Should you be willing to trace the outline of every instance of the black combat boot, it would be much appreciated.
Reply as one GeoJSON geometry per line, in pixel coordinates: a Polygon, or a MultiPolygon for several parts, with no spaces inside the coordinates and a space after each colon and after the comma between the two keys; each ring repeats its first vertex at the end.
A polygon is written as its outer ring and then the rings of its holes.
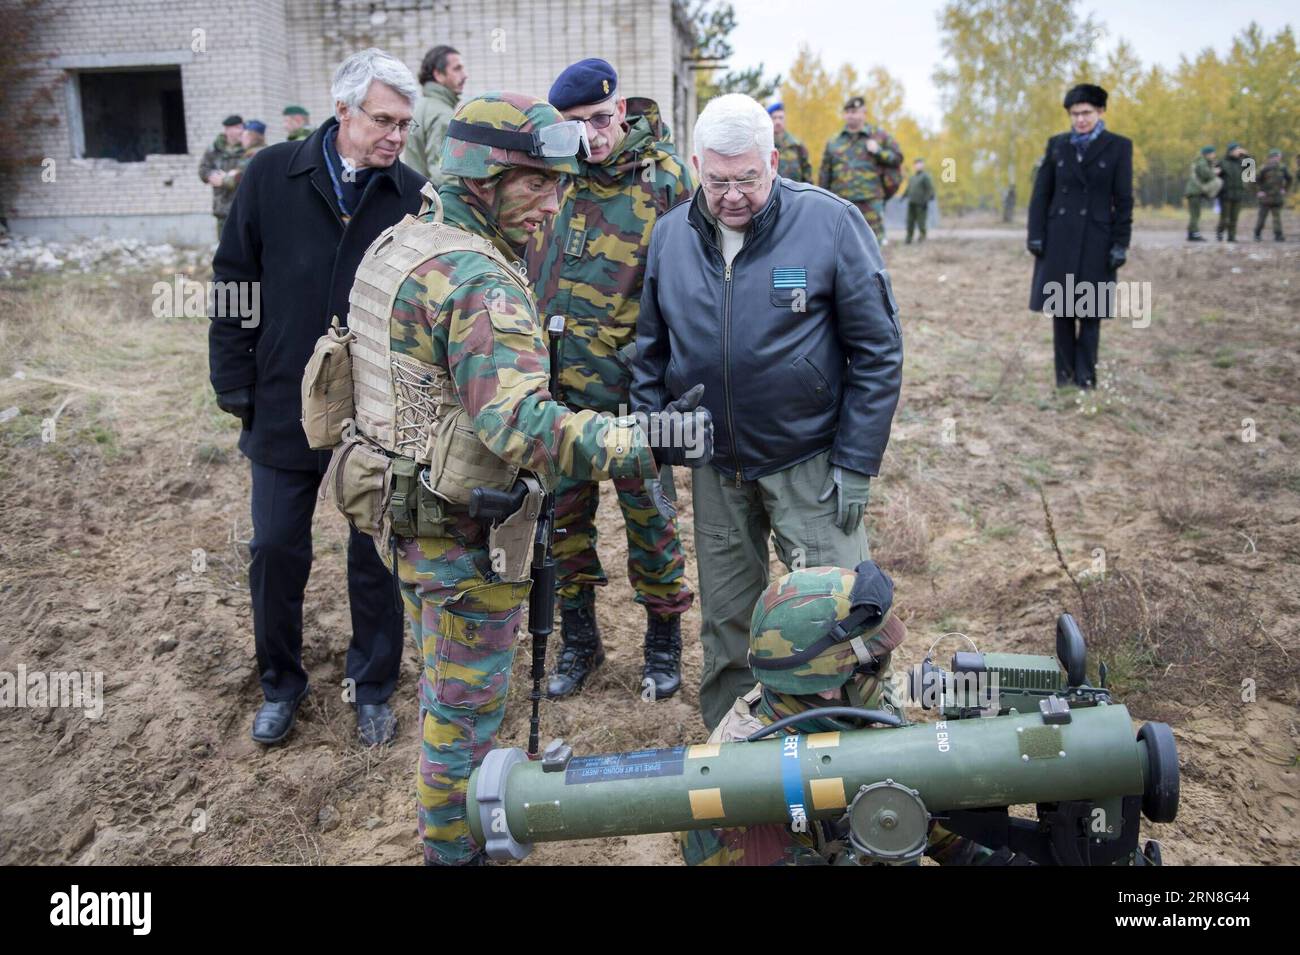
{"type": "Polygon", "coordinates": [[[652,701],[669,698],[679,690],[681,684],[680,665],[682,647],[680,632],[680,614],[661,616],[648,609],[647,614],[648,621],[645,635],[642,692],[643,698],[652,701]]]}
{"type": "Polygon", "coordinates": [[[548,682],[547,697],[551,699],[561,699],[572,695],[580,690],[589,676],[605,659],[594,608],[594,593],[585,603],[577,608],[562,607],[562,643],[556,667],[548,682]]]}

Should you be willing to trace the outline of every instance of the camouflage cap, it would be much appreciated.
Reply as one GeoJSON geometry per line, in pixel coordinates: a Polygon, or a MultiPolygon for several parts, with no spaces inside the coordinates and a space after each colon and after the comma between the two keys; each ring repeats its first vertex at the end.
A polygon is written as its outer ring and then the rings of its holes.
{"type": "Polygon", "coordinates": [[[751,617],[749,661],[755,676],[763,685],[781,694],[806,695],[838,688],[848,681],[859,667],[884,658],[901,642],[906,630],[891,615],[892,581],[873,561],[864,561],[856,570],[834,567],[808,568],[791,572],[771,584],[760,598],[751,617]],[[837,625],[847,624],[849,629],[836,632],[837,625]]]}
{"type": "Polygon", "coordinates": [[[566,174],[576,174],[581,171],[575,154],[559,157],[535,155],[523,150],[468,140],[473,128],[509,133],[540,134],[543,130],[566,122],[559,112],[547,102],[527,95],[508,92],[490,92],[479,95],[460,106],[449,126],[442,152],[441,173],[474,179],[489,179],[515,167],[528,167],[566,174]]]}

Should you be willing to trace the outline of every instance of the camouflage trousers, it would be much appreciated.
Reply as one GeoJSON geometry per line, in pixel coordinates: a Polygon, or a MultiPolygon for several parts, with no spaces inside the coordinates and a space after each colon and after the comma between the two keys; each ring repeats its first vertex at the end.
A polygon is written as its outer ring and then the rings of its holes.
{"type": "Polygon", "coordinates": [[[472,841],[466,817],[466,796],[470,774],[493,745],[504,715],[512,664],[530,582],[510,583],[494,580],[485,534],[476,522],[465,517],[454,526],[449,537],[398,539],[397,568],[403,601],[423,663],[419,689],[422,742],[417,779],[418,815],[426,862],[455,865],[470,861],[481,848],[472,841]]]}
{"type": "Polygon", "coordinates": [[[859,210],[878,240],[883,239],[885,235],[884,216],[884,201],[880,199],[855,200],[853,203],[859,210]]]}
{"type": "Polygon", "coordinates": [[[1229,240],[1235,241],[1238,221],[1242,203],[1240,199],[1225,199],[1220,197],[1220,216],[1216,230],[1216,235],[1221,237],[1225,231],[1229,240]]]}
{"type": "MultiPolygon", "coordinates": [[[[692,603],[693,595],[684,578],[685,560],[675,520],[667,521],[659,514],[646,490],[643,478],[612,480],[625,523],[628,549],[627,567],[629,580],[636,594],[635,600],[657,615],[665,616],[684,613],[692,603]]],[[[557,589],[564,606],[572,609],[582,605],[584,588],[607,585],[608,580],[597,552],[597,531],[595,519],[599,503],[599,483],[564,479],[556,489],[556,527],[565,533],[556,537],[554,551],[557,568],[557,589]]]]}

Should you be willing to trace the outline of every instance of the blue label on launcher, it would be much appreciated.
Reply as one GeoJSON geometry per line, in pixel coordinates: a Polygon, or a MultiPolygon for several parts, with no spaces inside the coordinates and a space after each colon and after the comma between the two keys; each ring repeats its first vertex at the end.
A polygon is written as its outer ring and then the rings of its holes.
{"type": "Polygon", "coordinates": [[[665,776],[680,776],[684,773],[685,746],[680,746],[667,749],[657,749],[618,754],[577,757],[570,760],[565,771],[565,784],[604,782],[665,776]]]}
{"type": "Polygon", "coordinates": [[[803,795],[803,784],[800,766],[799,751],[800,735],[787,735],[783,740],[781,755],[781,776],[784,796],[789,814],[792,830],[798,832],[807,831],[807,815],[803,795]]]}

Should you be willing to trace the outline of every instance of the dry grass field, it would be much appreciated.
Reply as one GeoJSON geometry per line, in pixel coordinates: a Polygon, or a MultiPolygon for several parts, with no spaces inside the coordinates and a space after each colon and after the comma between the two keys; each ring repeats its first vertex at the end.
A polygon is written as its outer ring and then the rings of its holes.
{"type": "MultiPolygon", "coordinates": [[[[958,630],[985,648],[1051,654],[1056,614],[1073,611],[1090,639],[1090,665],[1106,660],[1117,695],[1139,719],[1164,719],[1174,727],[1182,768],[1182,810],[1174,824],[1147,826],[1169,863],[1291,863],[1300,853],[1297,710],[1300,651],[1300,245],[1136,246],[1122,278],[1149,283],[1155,302],[1148,328],[1118,319],[1103,327],[1101,387],[1086,395],[1052,387],[1050,326],[1026,310],[1030,264],[1019,242],[949,239],[886,249],[902,313],[906,355],[904,392],[867,518],[873,554],[892,575],[910,635],[900,662],[917,662],[936,636],[958,630]]],[[[0,863],[415,863],[416,651],[409,645],[396,697],[400,739],[378,753],[359,749],[340,687],[348,631],[341,517],[320,508],[315,525],[316,563],[307,594],[304,656],[314,687],[288,745],[264,750],[247,735],[258,701],[247,587],[249,466],[236,450],[237,424],[215,408],[207,381],[206,320],[154,318],[151,286],[171,273],[15,276],[0,287],[0,671],[102,670],[106,708],[97,721],[69,708],[0,708],[0,863]]],[[[610,659],[580,698],[543,707],[543,731],[587,753],[700,741],[706,734],[696,711],[699,607],[686,617],[685,690],[674,700],[645,704],[638,695],[643,617],[620,573],[627,555],[616,509],[607,497],[601,511],[602,557],[615,578],[598,599],[610,659]]],[[[541,846],[525,864],[676,863],[670,835],[541,846]]],[[[527,734],[527,644],[518,655],[502,742],[521,745],[527,734]]],[[[681,494],[690,575],[695,580],[688,493],[681,494]]]]}

